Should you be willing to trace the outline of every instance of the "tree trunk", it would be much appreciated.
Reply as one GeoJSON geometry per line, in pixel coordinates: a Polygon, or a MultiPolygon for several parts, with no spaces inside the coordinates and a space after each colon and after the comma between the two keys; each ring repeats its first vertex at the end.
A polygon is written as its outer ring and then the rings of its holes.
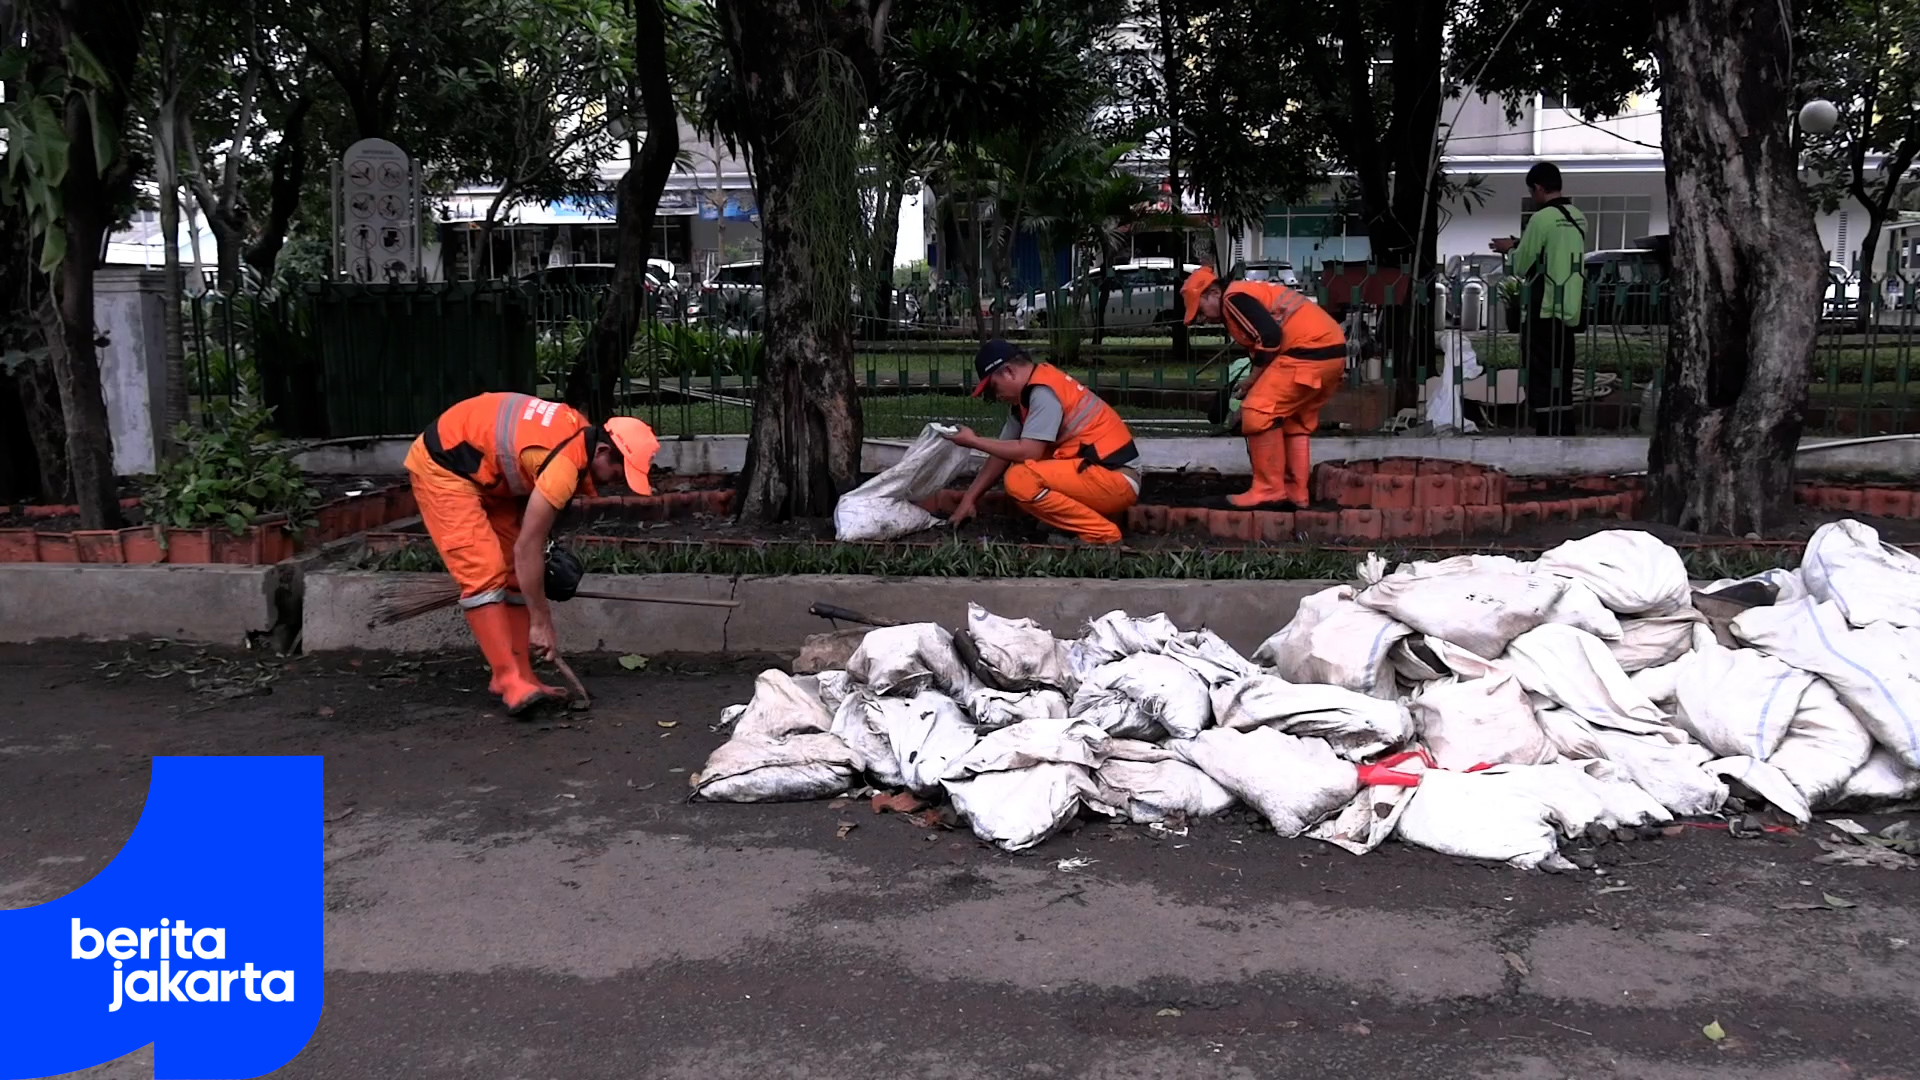
{"type": "Polygon", "coordinates": [[[304,129],[313,99],[302,95],[292,104],[270,164],[269,205],[267,219],[255,241],[245,252],[245,261],[256,271],[264,287],[273,281],[278,255],[283,247],[294,216],[298,209],[308,165],[304,129]]]}
{"type": "Polygon", "coordinates": [[[877,203],[876,218],[871,238],[865,308],[870,322],[863,337],[882,338],[891,336],[891,315],[893,288],[893,260],[898,241],[899,218],[905,190],[905,169],[903,164],[892,161],[890,155],[889,174],[877,203]]]}
{"type": "MultiPolygon", "coordinates": [[[[1185,229],[1181,172],[1182,126],[1180,107],[1183,95],[1180,73],[1184,70],[1179,37],[1182,21],[1177,10],[1177,0],[1160,0],[1158,13],[1161,28],[1162,74],[1164,101],[1168,132],[1168,191],[1169,209],[1180,244],[1174,256],[1174,289],[1177,298],[1185,283],[1185,229]]],[[[1170,362],[1175,368],[1191,362],[1189,326],[1183,318],[1173,321],[1170,362]]],[[[1106,291],[1103,287],[1099,306],[1104,316],[1106,291]]],[[[1224,272],[1226,267],[1215,267],[1216,271],[1224,272]]]]}
{"type": "Polygon", "coordinates": [[[860,105],[850,60],[835,44],[853,38],[838,9],[824,0],[721,0],[718,11],[739,90],[744,92],[754,127],[747,133],[761,214],[765,303],[765,374],[755,393],[750,444],[740,484],[742,521],[761,522],[830,515],[839,496],[859,484],[862,421],[846,315],[847,245],[859,232],[855,143],[860,105]]]}
{"type": "Polygon", "coordinates": [[[618,386],[636,331],[648,312],[642,286],[658,204],[679,151],[677,114],[666,59],[666,20],[662,0],[640,0],[636,4],[635,60],[646,121],[646,138],[617,187],[615,274],[607,299],[567,376],[565,400],[597,421],[616,414],[618,386]]]}
{"type": "Polygon", "coordinates": [[[178,99],[167,95],[158,102],[153,138],[160,229],[163,240],[163,303],[164,365],[167,388],[161,420],[162,438],[170,456],[177,449],[173,444],[175,428],[191,419],[182,312],[184,300],[184,280],[178,247],[180,219],[177,131],[178,99]]]}
{"type": "Polygon", "coordinates": [[[1821,293],[1821,249],[1787,129],[1792,104],[1789,33],[1778,6],[1731,0],[1683,0],[1661,7],[1654,38],[1664,89],[1663,137],[1676,288],[1666,380],[1649,460],[1651,504],[1658,520],[1687,529],[1729,535],[1763,534],[1791,519],[1794,456],[1803,424],[1821,293]]]}

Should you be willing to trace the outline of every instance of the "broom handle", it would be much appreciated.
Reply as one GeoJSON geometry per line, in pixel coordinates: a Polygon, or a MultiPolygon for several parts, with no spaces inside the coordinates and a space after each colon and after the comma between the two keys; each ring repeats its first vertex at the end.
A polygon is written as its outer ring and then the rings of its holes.
{"type": "Polygon", "coordinates": [[[657,596],[653,595],[631,595],[585,590],[577,590],[575,596],[580,598],[653,603],[688,606],[722,608],[736,608],[740,606],[740,601],[657,596]]]}

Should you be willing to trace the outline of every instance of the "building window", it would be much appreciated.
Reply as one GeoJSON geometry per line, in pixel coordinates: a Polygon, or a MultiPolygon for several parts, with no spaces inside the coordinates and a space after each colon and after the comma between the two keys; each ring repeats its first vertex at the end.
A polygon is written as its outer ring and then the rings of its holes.
{"type": "MultiPolygon", "coordinates": [[[[1599,196],[1573,195],[1570,202],[1587,218],[1586,251],[1611,250],[1633,247],[1635,241],[1651,233],[1651,196],[1599,196]]],[[[1521,217],[1523,230],[1537,208],[1530,197],[1522,198],[1521,217]]]]}
{"type": "Polygon", "coordinates": [[[1318,268],[1330,262],[1364,262],[1369,258],[1370,248],[1362,220],[1355,214],[1340,215],[1332,204],[1273,206],[1265,217],[1260,249],[1262,259],[1287,261],[1298,271],[1304,272],[1318,268]]]}

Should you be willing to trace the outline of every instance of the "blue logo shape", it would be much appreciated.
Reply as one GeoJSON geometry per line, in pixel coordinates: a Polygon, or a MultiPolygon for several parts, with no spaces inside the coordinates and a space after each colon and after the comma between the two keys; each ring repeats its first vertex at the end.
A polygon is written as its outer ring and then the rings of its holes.
{"type": "Polygon", "coordinates": [[[323,1005],[322,759],[313,757],[155,757],[146,807],[128,843],[100,874],[70,895],[38,907],[0,912],[0,941],[6,945],[8,977],[0,981],[0,1079],[27,1080],[90,1068],[154,1043],[156,1079],[240,1080],[264,1075],[290,1062],[312,1037],[323,1005]]]}

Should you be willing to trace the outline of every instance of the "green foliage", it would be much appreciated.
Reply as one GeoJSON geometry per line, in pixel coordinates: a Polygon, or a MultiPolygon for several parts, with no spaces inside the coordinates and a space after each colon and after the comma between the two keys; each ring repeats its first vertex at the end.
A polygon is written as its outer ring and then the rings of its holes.
{"type": "Polygon", "coordinates": [[[88,114],[94,160],[103,175],[114,160],[118,140],[112,119],[102,107],[101,96],[111,85],[110,75],[77,35],[66,42],[63,69],[36,64],[29,44],[10,44],[0,51],[0,78],[9,84],[10,100],[0,103],[0,126],[6,130],[5,179],[0,195],[10,205],[24,205],[32,231],[42,241],[38,268],[50,274],[64,261],[68,246],[60,188],[68,173],[72,147],[63,117],[68,96],[77,96],[88,114]]]}
{"type": "Polygon", "coordinates": [[[699,377],[757,375],[763,370],[764,341],[760,335],[733,335],[715,326],[672,322],[649,322],[637,341],[629,362],[629,375],[638,378],[680,376],[699,377]]]}
{"type": "Polygon", "coordinates": [[[175,435],[180,454],[164,466],[142,498],[149,517],[154,523],[176,527],[225,526],[237,535],[264,515],[285,515],[289,531],[312,526],[320,496],[300,472],[288,450],[275,447],[267,427],[271,410],[255,406],[234,406],[218,400],[210,405],[212,424],[202,427],[182,423],[175,435]]]}

